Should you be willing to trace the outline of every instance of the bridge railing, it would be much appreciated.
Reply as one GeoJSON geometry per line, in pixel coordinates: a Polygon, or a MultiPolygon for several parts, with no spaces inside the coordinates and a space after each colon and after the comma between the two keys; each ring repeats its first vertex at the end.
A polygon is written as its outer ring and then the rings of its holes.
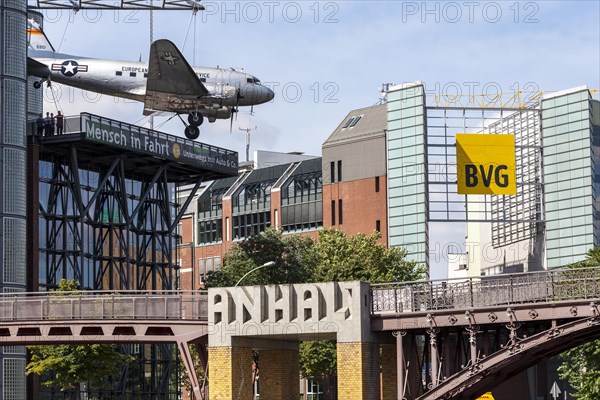
{"type": "Polygon", "coordinates": [[[440,310],[482,308],[505,305],[544,302],[552,302],[569,300],[600,299],[600,266],[591,268],[576,268],[526,273],[440,280],[379,284],[371,284],[372,310],[374,314],[436,311],[440,310]]]}
{"type": "Polygon", "coordinates": [[[0,294],[0,321],[71,320],[124,319],[133,319],[156,320],[207,319],[208,313],[207,292],[166,291],[142,293],[138,291],[81,291],[62,294],[55,292],[23,293],[9,293],[0,294]]]}

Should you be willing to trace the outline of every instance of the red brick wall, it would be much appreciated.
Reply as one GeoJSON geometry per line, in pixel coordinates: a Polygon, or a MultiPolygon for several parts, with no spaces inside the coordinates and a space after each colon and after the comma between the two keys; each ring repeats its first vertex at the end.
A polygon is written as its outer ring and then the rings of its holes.
{"type": "Polygon", "coordinates": [[[387,189],[385,176],[379,176],[379,192],[375,192],[375,177],[352,181],[327,184],[323,185],[323,214],[324,226],[338,228],[350,235],[361,233],[370,234],[376,229],[376,220],[380,221],[381,242],[387,246],[387,189]],[[339,225],[339,199],[342,199],[343,207],[343,223],[339,225]],[[336,224],[332,226],[332,218],[331,207],[332,201],[335,201],[335,212],[336,224]]]}

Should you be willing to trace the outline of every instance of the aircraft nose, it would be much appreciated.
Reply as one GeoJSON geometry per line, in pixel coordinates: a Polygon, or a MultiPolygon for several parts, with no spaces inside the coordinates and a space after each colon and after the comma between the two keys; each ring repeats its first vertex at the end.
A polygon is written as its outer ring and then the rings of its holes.
{"type": "Polygon", "coordinates": [[[274,91],[269,88],[265,86],[263,86],[263,96],[264,102],[268,102],[272,100],[273,99],[275,95],[274,91]]]}

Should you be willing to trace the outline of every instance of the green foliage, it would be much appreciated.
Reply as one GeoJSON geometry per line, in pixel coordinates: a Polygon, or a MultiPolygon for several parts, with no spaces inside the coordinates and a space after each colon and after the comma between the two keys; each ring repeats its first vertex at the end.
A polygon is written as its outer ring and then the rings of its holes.
{"type": "Polygon", "coordinates": [[[567,351],[560,355],[563,362],[558,371],[561,378],[566,379],[575,391],[572,395],[577,399],[586,400],[595,400],[600,398],[600,341],[596,340],[567,351]]]}
{"type": "Polygon", "coordinates": [[[242,285],[261,285],[279,283],[293,283],[310,282],[312,278],[312,271],[314,262],[310,259],[309,249],[313,246],[313,241],[310,237],[292,236],[284,238],[279,230],[269,229],[260,234],[234,244],[224,256],[224,262],[222,268],[218,271],[208,274],[206,282],[206,287],[214,287],[233,286],[249,271],[271,261],[275,262],[275,266],[258,269],[243,279],[242,285]]]}
{"type": "MultiPolygon", "coordinates": [[[[572,397],[583,400],[593,400],[600,399],[600,340],[595,340],[562,353],[560,357],[563,362],[558,370],[560,377],[567,380],[575,392],[572,397]]],[[[587,251],[585,260],[569,265],[570,268],[584,268],[600,266],[600,247],[596,247],[587,251]]],[[[575,284],[581,284],[581,282],[576,281],[575,284]]]]}
{"type": "Polygon", "coordinates": [[[38,346],[27,346],[32,355],[26,370],[27,374],[35,373],[41,376],[53,372],[53,379],[44,380],[43,385],[50,387],[58,386],[62,390],[73,389],[81,382],[88,382],[94,386],[109,387],[109,376],[117,374],[122,364],[131,361],[131,357],[120,354],[115,345],[97,344],[90,345],[60,345],[38,346]]]}
{"type": "MultiPolygon", "coordinates": [[[[79,383],[85,382],[98,387],[105,387],[109,385],[109,377],[118,374],[123,364],[133,361],[132,357],[119,353],[116,345],[102,344],[93,344],[91,345],[59,345],[27,346],[31,354],[31,359],[26,368],[26,374],[34,373],[45,377],[53,374],[53,378],[43,380],[43,385],[50,387],[59,387],[61,391],[76,388],[79,383]]],[[[78,295],[78,283],[73,280],[60,279],[57,291],[52,295],[78,295]]]]}
{"type": "Polygon", "coordinates": [[[372,283],[410,281],[423,278],[424,268],[417,266],[416,262],[405,260],[407,250],[399,248],[392,248],[388,249],[378,241],[381,237],[380,232],[375,232],[370,235],[360,233],[354,236],[349,236],[337,229],[325,229],[320,231],[318,240],[313,248],[313,258],[317,260],[317,265],[315,269],[315,281],[347,281],[358,280],[372,283]]]}
{"type": "Polygon", "coordinates": [[[301,343],[299,354],[300,358],[300,372],[304,378],[313,377],[322,381],[325,376],[332,376],[336,374],[337,363],[336,362],[336,345],[334,341],[306,341],[301,343]]]}

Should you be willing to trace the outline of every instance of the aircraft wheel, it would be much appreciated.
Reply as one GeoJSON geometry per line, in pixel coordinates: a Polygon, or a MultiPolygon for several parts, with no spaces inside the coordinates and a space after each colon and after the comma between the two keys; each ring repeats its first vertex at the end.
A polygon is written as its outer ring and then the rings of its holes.
{"type": "Polygon", "coordinates": [[[188,115],[188,123],[193,126],[197,127],[201,125],[203,122],[203,115],[197,112],[193,112],[188,115]]]}
{"type": "Polygon", "coordinates": [[[35,89],[39,89],[41,87],[41,83],[39,81],[35,81],[33,84],[33,86],[35,89]]]}
{"type": "Polygon", "coordinates": [[[190,125],[185,128],[185,135],[188,139],[193,140],[197,139],[199,136],[200,132],[198,127],[190,125]]]}

